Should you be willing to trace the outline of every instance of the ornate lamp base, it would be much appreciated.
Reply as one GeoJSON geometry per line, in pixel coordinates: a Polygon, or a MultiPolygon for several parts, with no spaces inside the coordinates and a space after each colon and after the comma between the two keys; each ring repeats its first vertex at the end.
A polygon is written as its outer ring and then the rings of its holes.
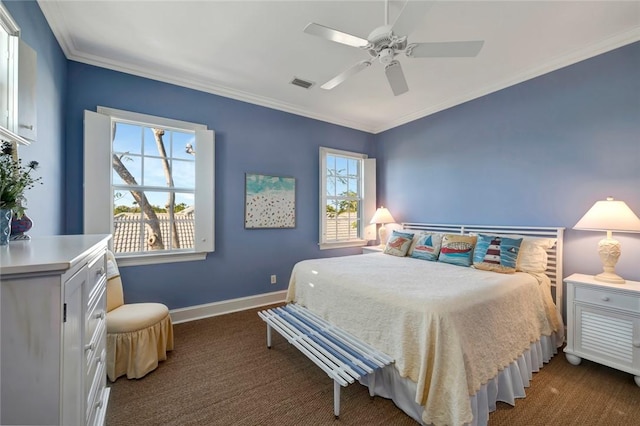
{"type": "Polygon", "coordinates": [[[379,246],[382,247],[386,246],[387,240],[387,230],[384,224],[382,224],[378,231],[379,239],[380,241],[379,246]]]}
{"type": "Polygon", "coordinates": [[[610,238],[604,238],[599,243],[599,247],[598,252],[603,265],[604,272],[597,275],[594,278],[599,281],[620,284],[626,283],[624,279],[615,273],[615,266],[621,254],[621,246],[618,240],[610,238]]]}

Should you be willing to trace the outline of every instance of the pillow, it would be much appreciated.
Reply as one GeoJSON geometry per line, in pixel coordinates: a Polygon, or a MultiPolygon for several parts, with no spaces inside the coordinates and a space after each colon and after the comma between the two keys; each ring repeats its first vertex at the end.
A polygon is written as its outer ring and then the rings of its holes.
{"type": "Polygon", "coordinates": [[[438,260],[441,262],[453,264],[461,266],[469,266],[471,265],[474,248],[477,240],[477,236],[449,234],[445,234],[442,239],[442,243],[438,260]]]}
{"type": "Polygon", "coordinates": [[[396,231],[394,230],[388,240],[383,253],[390,254],[396,256],[404,257],[406,254],[410,246],[413,239],[413,234],[396,231]]]}
{"type": "Polygon", "coordinates": [[[552,238],[541,238],[531,237],[533,238],[524,237],[520,249],[520,254],[517,261],[516,268],[517,271],[528,272],[545,272],[547,268],[548,256],[546,250],[551,248],[556,244],[556,239],[552,238]]]}
{"type": "Polygon", "coordinates": [[[514,273],[516,270],[516,265],[523,238],[511,238],[503,236],[479,234],[476,245],[473,258],[473,268],[502,273],[514,273]]]}
{"type": "MultiPolygon", "coordinates": [[[[526,236],[515,234],[499,234],[503,237],[514,238],[522,238],[522,242],[516,264],[516,271],[532,273],[540,272],[544,273],[547,269],[548,257],[546,250],[552,248],[557,242],[557,238],[535,237],[526,236]]],[[[484,234],[487,235],[499,235],[497,234],[484,234]]],[[[473,236],[478,234],[469,234],[473,236]]]]}
{"type": "Polygon", "coordinates": [[[424,233],[415,234],[407,255],[414,258],[432,261],[437,261],[439,256],[442,240],[442,234],[438,233],[430,233],[422,232],[424,233]]]}

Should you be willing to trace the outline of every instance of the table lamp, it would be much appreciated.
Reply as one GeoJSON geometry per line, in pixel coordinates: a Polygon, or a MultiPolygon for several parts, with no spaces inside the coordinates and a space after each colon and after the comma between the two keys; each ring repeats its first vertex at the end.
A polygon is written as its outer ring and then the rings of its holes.
{"type": "Polygon", "coordinates": [[[372,224],[381,224],[378,233],[380,241],[380,246],[386,245],[387,239],[387,231],[384,224],[391,223],[395,223],[395,221],[388,209],[382,206],[376,210],[376,211],[370,222],[372,224]]]}
{"type": "Polygon", "coordinates": [[[612,238],[612,232],[640,232],[640,220],[624,202],[615,200],[609,196],[606,201],[597,201],[591,208],[578,222],[573,229],[579,230],[600,231],[607,231],[607,236],[599,242],[599,247],[598,252],[605,271],[593,277],[599,281],[621,284],[626,282],[624,279],[615,273],[615,266],[621,254],[621,246],[619,242],[612,238]]]}

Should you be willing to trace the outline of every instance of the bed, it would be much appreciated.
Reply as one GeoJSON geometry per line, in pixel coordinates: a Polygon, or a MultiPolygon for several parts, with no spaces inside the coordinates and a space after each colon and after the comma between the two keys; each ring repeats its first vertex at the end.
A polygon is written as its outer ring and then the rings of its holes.
{"type": "Polygon", "coordinates": [[[388,398],[419,423],[439,425],[487,424],[489,412],[495,410],[496,400],[514,404],[514,399],[523,397],[533,373],[552,357],[563,342],[564,330],[559,310],[562,305],[561,285],[556,286],[555,303],[551,292],[561,276],[563,228],[449,225],[404,223],[402,229],[393,233],[383,253],[307,260],[299,262],[293,267],[286,301],[302,306],[395,359],[395,363],[377,372],[375,378],[365,377],[359,381],[366,386],[375,382],[373,393],[388,398]],[[498,247],[498,263],[510,253],[513,269],[502,273],[478,269],[485,260],[493,257],[492,247],[498,247]],[[459,240],[475,240],[470,256],[475,267],[460,266],[456,257],[461,244],[459,240]],[[432,261],[416,256],[417,250],[430,249],[425,240],[428,235],[440,240],[440,245],[433,243],[441,254],[432,261]],[[401,240],[407,244],[406,255],[393,252],[395,243],[401,240]],[[472,255],[481,247],[485,250],[480,257],[472,255]],[[507,243],[519,245],[515,252],[507,243]]]}

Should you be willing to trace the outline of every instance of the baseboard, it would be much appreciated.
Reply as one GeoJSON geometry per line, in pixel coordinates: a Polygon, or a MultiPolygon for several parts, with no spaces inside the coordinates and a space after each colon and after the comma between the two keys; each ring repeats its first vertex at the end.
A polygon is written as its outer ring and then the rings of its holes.
{"type": "Polygon", "coordinates": [[[205,304],[170,310],[171,319],[174,324],[196,320],[230,313],[259,307],[272,304],[280,303],[285,301],[287,290],[273,292],[246,297],[205,304]]]}

